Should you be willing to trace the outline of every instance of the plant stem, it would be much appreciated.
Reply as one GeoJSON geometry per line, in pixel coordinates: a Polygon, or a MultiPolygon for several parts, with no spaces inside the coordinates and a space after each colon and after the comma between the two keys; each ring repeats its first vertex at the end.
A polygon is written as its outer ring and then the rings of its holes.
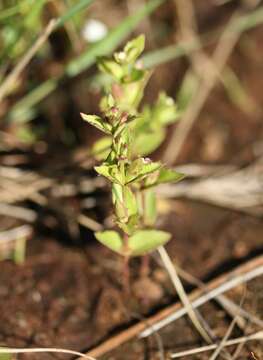
{"type": "Polygon", "coordinates": [[[140,276],[143,278],[147,277],[149,276],[150,268],[150,258],[148,254],[147,254],[143,256],[141,262],[140,276]]]}
{"type": "Polygon", "coordinates": [[[130,275],[129,260],[129,256],[125,256],[124,258],[123,269],[123,287],[125,296],[128,296],[130,293],[130,275]]]}
{"type": "MultiPolygon", "coordinates": [[[[124,257],[123,270],[123,287],[125,295],[128,296],[130,293],[130,276],[129,259],[130,261],[129,255],[125,255],[124,257]]],[[[124,246],[125,250],[128,250],[128,235],[126,234],[124,234],[124,246]]]]}

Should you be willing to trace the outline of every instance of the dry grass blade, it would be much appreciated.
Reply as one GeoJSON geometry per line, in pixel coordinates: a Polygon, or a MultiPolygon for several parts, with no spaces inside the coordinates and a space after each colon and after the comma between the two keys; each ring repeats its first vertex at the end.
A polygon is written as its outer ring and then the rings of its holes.
{"type": "Polygon", "coordinates": [[[27,187],[25,182],[21,183],[8,179],[1,178],[1,186],[2,188],[0,192],[0,201],[4,203],[13,203],[17,201],[21,201],[27,199],[33,199],[35,195],[37,195],[39,191],[49,188],[52,184],[52,180],[47,178],[42,178],[41,177],[34,179],[31,183],[29,187],[27,187]]]}
{"type": "Polygon", "coordinates": [[[180,299],[185,307],[185,309],[187,313],[193,324],[199,333],[206,342],[211,343],[211,339],[207,332],[201,324],[184,289],[180,279],[174,266],[167,252],[163,246],[162,246],[158,248],[158,250],[159,254],[166,269],[175,288],[180,299]]]}
{"type": "Polygon", "coordinates": [[[0,249],[3,244],[4,243],[8,243],[13,241],[17,239],[18,238],[26,238],[32,234],[32,227],[28,225],[23,225],[12,229],[0,232],[0,249]]]}
{"type": "Polygon", "coordinates": [[[96,360],[95,358],[85,354],[75,351],[66,349],[58,348],[32,348],[26,349],[28,348],[0,348],[0,354],[13,354],[32,353],[61,353],[73,355],[90,360],[96,360]]]}
{"type": "Polygon", "coordinates": [[[40,35],[32,46],[26,53],[18,63],[12,71],[6,78],[0,87],[0,104],[3,99],[8,93],[9,91],[16,82],[21,73],[25,68],[39,49],[40,49],[55,28],[57,24],[57,20],[56,19],[52,19],[44,30],[40,35]]]}
{"type": "Polygon", "coordinates": [[[80,224],[93,231],[101,231],[103,230],[103,226],[99,223],[93,219],[83,214],[80,214],[77,219],[79,223],[80,224]]]}
{"type": "Polygon", "coordinates": [[[229,327],[224,337],[218,346],[215,350],[211,357],[210,356],[209,360],[216,360],[216,359],[220,353],[224,348],[226,344],[226,343],[230,336],[233,330],[236,323],[236,318],[234,318],[229,327]]]}
{"type": "Polygon", "coordinates": [[[215,84],[218,77],[216,73],[221,73],[227,60],[238,40],[240,35],[238,32],[233,33],[231,29],[236,20],[237,14],[234,14],[227,25],[225,30],[221,36],[219,43],[216,48],[212,59],[214,66],[217,70],[217,72],[213,71],[209,72],[203,71],[203,77],[200,82],[200,88],[196,96],[191,105],[187,109],[182,119],[173,133],[170,140],[164,155],[164,161],[167,163],[173,163],[178,155],[185,140],[200,112],[208,96],[215,84]]]}
{"type": "Polygon", "coordinates": [[[35,221],[37,217],[37,213],[35,211],[24,207],[11,205],[3,203],[0,203],[0,215],[5,216],[9,216],[17,219],[26,221],[31,223],[35,221]]]}
{"type": "MultiPolygon", "coordinates": [[[[213,344],[209,345],[193,349],[176,353],[172,354],[171,357],[173,359],[187,356],[194,355],[204,352],[213,350],[217,348],[219,346],[216,344],[213,344]]],[[[241,343],[245,343],[249,341],[256,340],[263,340],[263,330],[248,336],[245,336],[234,339],[228,340],[224,343],[224,347],[226,347],[240,344],[241,343]]]]}
{"type": "MultiPolygon", "coordinates": [[[[245,90],[242,86],[238,78],[230,67],[227,65],[221,75],[214,63],[203,49],[202,37],[198,33],[195,12],[195,8],[192,0],[175,0],[175,4],[177,9],[178,17],[182,34],[182,43],[191,44],[196,44],[197,48],[196,51],[191,52],[191,51],[186,54],[188,57],[192,66],[185,75],[183,82],[190,78],[198,84],[198,79],[203,77],[204,67],[208,76],[216,76],[225,88],[226,91],[231,101],[246,113],[256,113],[260,114],[261,110],[254,100],[245,90]],[[238,96],[235,94],[239,93],[238,96]]],[[[182,90],[178,92],[180,97],[180,93],[182,90]]]]}

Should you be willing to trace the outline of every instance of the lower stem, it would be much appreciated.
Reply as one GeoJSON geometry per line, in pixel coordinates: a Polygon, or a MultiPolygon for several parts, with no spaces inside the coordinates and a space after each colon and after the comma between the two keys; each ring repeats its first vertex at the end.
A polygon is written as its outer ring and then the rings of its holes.
{"type": "Polygon", "coordinates": [[[130,275],[129,260],[129,256],[125,256],[124,258],[123,267],[123,285],[124,293],[127,297],[130,293],[130,275]]]}
{"type": "Polygon", "coordinates": [[[141,260],[140,276],[143,277],[141,278],[147,277],[149,276],[150,268],[150,259],[149,255],[144,255],[141,260]]]}
{"type": "MultiPolygon", "coordinates": [[[[125,295],[128,296],[130,293],[130,276],[129,259],[130,261],[129,255],[125,255],[124,259],[123,268],[123,287],[125,295]]],[[[126,234],[124,234],[124,248],[127,252],[129,247],[128,244],[128,235],[126,234]]]]}

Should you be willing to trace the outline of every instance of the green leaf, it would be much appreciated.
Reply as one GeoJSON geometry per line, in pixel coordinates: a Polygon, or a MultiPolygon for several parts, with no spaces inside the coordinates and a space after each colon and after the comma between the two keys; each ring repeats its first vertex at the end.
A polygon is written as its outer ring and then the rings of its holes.
{"type": "Polygon", "coordinates": [[[157,179],[156,184],[158,184],[170,182],[177,182],[183,179],[185,176],[184,174],[177,172],[171,169],[163,168],[161,169],[160,170],[159,175],[157,179]]]}
{"type": "Polygon", "coordinates": [[[126,180],[126,184],[143,179],[145,177],[149,174],[150,174],[158,170],[163,165],[159,162],[153,162],[148,159],[141,158],[134,160],[130,166],[127,172],[125,182],[126,180]]]}
{"type": "Polygon", "coordinates": [[[112,126],[108,123],[106,123],[103,119],[96,115],[89,115],[82,113],[80,114],[83,119],[84,120],[88,122],[95,127],[107,134],[111,134],[112,126]]]}
{"type": "Polygon", "coordinates": [[[152,189],[146,189],[148,190],[144,190],[143,194],[144,198],[144,214],[143,212],[144,219],[144,223],[147,227],[154,226],[157,216],[157,211],[156,196],[152,189]]]}
{"type": "Polygon", "coordinates": [[[125,233],[130,234],[134,232],[138,225],[138,219],[137,202],[135,196],[132,192],[131,189],[126,186],[121,186],[117,184],[113,184],[112,193],[113,203],[115,207],[116,216],[118,220],[117,223],[118,225],[125,233]]]}
{"type": "Polygon", "coordinates": [[[136,215],[138,210],[137,205],[136,197],[128,186],[124,186],[123,189],[123,197],[124,205],[126,208],[129,216],[136,215]]]}
{"type": "Polygon", "coordinates": [[[140,70],[135,68],[133,68],[130,73],[129,76],[123,78],[123,83],[127,83],[136,82],[142,80],[144,76],[145,72],[144,70],[140,70]]]}
{"type": "Polygon", "coordinates": [[[95,158],[97,160],[102,161],[100,160],[105,160],[108,156],[111,150],[111,146],[112,142],[111,138],[107,136],[108,137],[103,137],[95,142],[92,147],[91,153],[95,158]]]}
{"type": "Polygon", "coordinates": [[[105,164],[98,166],[94,167],[94,168],[98,173],[99,174],[109,179],[111,182],[116,183],[122,185],[124,185],[124,180],[120,171],[117,165],[110,165],[105,164]]]}
{"type": "Polygon", "coordinates": [[[116,183],[113,183],[112,190],[112,200],[115,207],[115,211],[117,219],[121,220],[122,223],[128,221],[128,215],[127,210],[124,203],[123,194],[123,186],[116,183]]]}
{"type": "Polygon", "coordinates": [[[112,194],[113,204],[115,205],[117,201],[122,202],[123,202],[123,194],[122,189],[123,187],[121,185],[117,184],[113,184],[112,189],[112,194]]]}
{"type": "Polygon", "coordinates": [[[146,254],[158,248],[159,246],[163,245],[169,241],[171,237],[170,233],[158,230],[142,230],[138,231],[133,235],[129,238],[129,247],[131,254],[131,256],[141,256],[146,254]]]}
{"type": "Polygon", "coordinates": [[[162,91],[159,95],[156,105],[154,107],[153,114],[156,119],[161,126],[166,126],[178,120],[180,114],[174,101],[171,97],[169,97],[163,92],[162,91]]]}
{"type": "Polygon", "coordinates": [[[146,82],[146,77],[143,77],[140,81],[136,81],[125,83],[122,84],[122,88],[123,94],[117,99],[118,105],[121,109],[125,111],[129,111],[129,113],[136,113],[137,108],[143,96],[143,92],[144,86],[146,82]]]}
{"type": "Polygon", "coordinates": [[[103,72],[111,75],[118,80],[120,80],[123,76],[123,70],[121,66],[113,60],[109,59],[105,57],[98,57],[98,65],[99,69],[103,72]]]}
{"type": "Polygon", "coordinates": [[[114,105],[115,107],[115,100],[113,96],[111,95],[113,94],[109,94],[107,97],[107,105],[109,109],[113,107],[114,105]]]}
{"type": "Polygon", "coordinates": [[[122,253],[123,242],[120,236],[116,231],[110,231],[112,230],[108,231],[96,232],[95,235],[96,239],[101,243],[112,250],[120,254],[122,253]]]}
{"type": "Polygon", "coordinates": [[[141,132],[138,131],[138,135],[134,137],[136,138],[135,139],[133,143],[133,151],[134,155],[138,154],[142,156],[148,155],[150,154],[158,148],[164,140],[165,138],[165,131],[161,128],[155,131],[141,132]]]}
{"type": "Polygon", "coordinates": [[[174,182],[178,182],[184,178],[185,178],[185,175],[181,173],[174,171],[174,170],[162,167],[159,171],[158,176],[150,178],[150,177],[146,179],[145,185],[145,189],[148,189],[154,186],[156,186],[163,183],[174,182]]]}
{"type": "Polygon", "coordinates": [[[136,38],[128,42],[125,46],[123,51],[114,54],[115,60],[120,64],[129,64],[134,63],[141,54],[143,52],[145,44],[145,35],[141,35],[136,38]]]}

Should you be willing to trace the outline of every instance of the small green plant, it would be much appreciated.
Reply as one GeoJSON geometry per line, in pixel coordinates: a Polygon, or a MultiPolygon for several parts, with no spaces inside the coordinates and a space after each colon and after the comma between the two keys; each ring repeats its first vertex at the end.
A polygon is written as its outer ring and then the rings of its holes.
{"type": "Polygon", "coordinates": [[[156,102],[152,107],[145,105],[140,112],[139,106],[143,96],[145,87],[150,77],[150,72],[145,70],[138,59],[144,48],[145,40],[143,34],[126,44],[122,51],[114,54],[114,58],[98,57],[98,68],[109,76],[109,81],[100,104],[102,116],[81,114],[82,118],[97,128],[105,134],[92,148],[92,153],[102,163],[95,167],[96,172],[105,177],[111,182],[112,196],[116,224],[120,230],[108,230],[95,233],[96,239],[115,252],[124,256],[126,260],[134,256],[143,256],[169,241],[171,234],[165,231],[157,230],[155,225],[157,216],[156,205],[156,199],[154,188],[161,183],[176,182],[182,179],[184,175],[173,170],[167,168],[160,162],[152,161],[146,156],[158,148],[165,138],[167,126],[180,118],[178,111],[173,100],[164,93],[160,93],[156,102]]]}

